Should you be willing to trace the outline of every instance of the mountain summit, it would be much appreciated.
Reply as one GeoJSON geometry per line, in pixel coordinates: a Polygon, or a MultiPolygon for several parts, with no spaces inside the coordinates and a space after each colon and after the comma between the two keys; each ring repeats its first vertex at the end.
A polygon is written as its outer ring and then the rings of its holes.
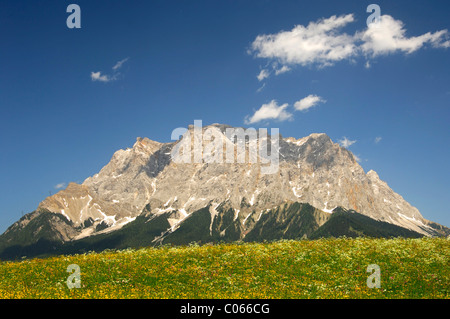
{"type": "Polygon", "coordinates": [[[146,229],[141,238],[133,238],[132,243],[152,243],[200,241],[291,238],[310,237],[338,211],[351,219],[361,221],[370,220],[379,227],[390,225],[415,235],[436,236],[448,235],[450,230],[444,226],[428,221],[412,206],[380,179],[376,172],[370,171],[366,174],[351,152],[334,142],[324,133],[315,133],[300,139],[256,133],[222,124],[213,124],[205,127],[191,126],[180,132],[178,141],[162,143],[138,137],[132,148],[116,151],[110,161],[99,173],[86,179],[82,184],[70,183],[67,188],[43,200],[35,211],[26,215],[7,229],[0,237],[0,249],[6,257],[33,254],[30,247],[43,252],[60,245],[98,239],[133,230],[133,237],[140,235],[138,230],[146,229]],[[277,154],[277,171],[265,174],[262,169],[268,165],[268,153],[277,154]],[[252,152],[251,145],[268,145],[271,150],[265,154],[252,152]],[[181,161],[174,157],[175,151],[190,149],[194,151],[181,161]],[[234,160],[225,159],[226,154],[232,154],[234,160]],[[195,161],[196,151],[202,153],[195,161]],[[239,161],[239,150],[242,157],[245,161],[239,161]]]}

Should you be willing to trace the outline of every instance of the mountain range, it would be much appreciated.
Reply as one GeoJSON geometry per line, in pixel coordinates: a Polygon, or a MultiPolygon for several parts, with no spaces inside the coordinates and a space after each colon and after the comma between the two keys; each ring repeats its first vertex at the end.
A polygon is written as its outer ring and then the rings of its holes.
{"type": "Polygon", "coordinates": [[[44,199],[33,212],[27,214],[8,228],[0,237],[0,259],[41,256],[132,247],[155,246],[166,244],[183,245],[193,242],[202,243],[288,239],[312,239],[324,237],[350,236],[393,237],[449,236],[450,228],[425,219],[418,210],[396,193],[372,170],[366,173],[349,150],[332,141],[327,135],[314,133],[299,139],[277,135],[264,136],[260,133],[228,135],[229,131],[249,133],[251,131],[222,124],[213,124],[205,127],[189,126],[174,142],[162,143],[139,137],[132,147],[115,152],[109,163],[96,174],[86,179],[82,184],[70,183],[66,189],[44,199]],[[267,154],[252,152],[252,145],[267,145],[272,155],[277,154],[277,171],[264,174],[264,169],[269,164],[267,154]],[[195,151],[180,161],[173,154],[181,148],[195,151]],[[233,151],[234,161],[222,160],[228,149],[233,151]],[[238,161],[239,155],[245,156],[246,161],[238,161]],[[202,159],[195,158],[199,149],[202,159]]]}

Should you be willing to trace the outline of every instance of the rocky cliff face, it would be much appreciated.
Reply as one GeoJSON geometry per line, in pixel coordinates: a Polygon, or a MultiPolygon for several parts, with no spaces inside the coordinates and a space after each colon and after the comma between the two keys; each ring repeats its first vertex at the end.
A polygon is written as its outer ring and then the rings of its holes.
{"type": "MultiPolygon", "coordinates": [[[[160,143],[139,137],[132,148],[117,151],[107,165],[97,174],[88,178],[80,185],[72,183],[65,189],[41,202],[36,212],[47,211],[63,216],[72,227],[70,231],[64,226],[64,235],[58,236],[67,241],[88,237],[94,234],[112,232],[135,220],[140,215],[150,218],[164,214],[168,216],[168,232],[172,233],[196,211],[207,207],[211,218],[211,228],[214,221],[225,217],[214,209],[226,204],[228,214],[242,226],[240,237],[245,237],[263,214],[288,202],[308,203],[323,213],[331,214],[337,206],[356,211],[373,219],[400,226],[427,236],[444,235],[447,228],[425,220],[418,210],[396,193],[371,170],[366,174],[351,152],[335,143],[325,134],[313,134],[299,139],[279,137],[279,168],[272,174],[262,174],[262,168],[267,166],[260,154],[252,155],[250,147],[253,142],[260,143],[265,137],[259,135],[248,138],[240,136],[231,138],[225,133],[229,126],[215,124],[199,129],[191,126],[188,131],[190,135],[172,143],[160,143]],[[174,149],[183,143],[194,151],[196,138],[210,136],[201,140],[202,160],[197,162],[193,153],[188,163],[174,160],[174,149]],[[224,157],[228,147],[236,147],[232,153],[236,156],[234,162],[226,162],[224,157]],[[247,160],[243,162],[237,161],[238,146],[243,149],[247,160]],[[256,161],[249,163],[250,156],[256,156],[256,161]],[[220,154],[223,150],[223,161],[219,161],[220,154]],[[216,161],[206,158],[215,157],[216,161]]],[[[23,228],[19,221],[5,233],[23,228]]]]}

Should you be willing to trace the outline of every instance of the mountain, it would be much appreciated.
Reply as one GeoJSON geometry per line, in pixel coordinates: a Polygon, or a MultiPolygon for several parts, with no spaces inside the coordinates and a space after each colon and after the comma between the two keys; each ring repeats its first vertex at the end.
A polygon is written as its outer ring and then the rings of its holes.
{"type": "Polygon", "coordinates": [[[133,247],[164,244],[184,244],[193,241],[201,242],[270,240],[284,238],[314,238],[318,236],[361,235],[389,237],[394,236],[447,236],[450,232],[448,228],[425,219],[418,210],[397,194],[372,170],[366,174],[351,152],[334,142],[325,134],[313,134],[299,139],[242,128],[235,128],[221,124],[213,124],[205,127],[195,125],[179,131],[180,139],[169,143],[159,143],[146,138],[138,138],[132,148],[116,151],[110,161],[99,173],[86,179],[82,184],[70,183],[67,188],[43,200],[34,212],[26,215],[7,229],[0,237],[0,258],[30,256],[34,250],[41,252],[133,247]]]}
{"type": "Polygon", "coordinates": [[[381,238],[399,237],[418,238],[424,236],[416,232],[390,223],[372,219],[364,215],[358,213],[352,210],[347,210],[341,207],[337,207],[333,212],[328,221],[310,235],[310,239],[316,239],[324,237],[337,237],[341,236],[354,237],[366,236],[370,237],[381,238]]]}

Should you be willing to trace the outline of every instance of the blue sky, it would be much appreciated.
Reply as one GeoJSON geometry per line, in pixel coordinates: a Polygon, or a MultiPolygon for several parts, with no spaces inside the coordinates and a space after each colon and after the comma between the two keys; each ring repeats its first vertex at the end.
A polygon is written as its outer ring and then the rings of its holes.
{"type": "Polygon", "coordinates": [[[218,122],[235,126],[278,127],[283,136],[302,137],[314,132],[325,132],[336,142],[340,141],[359,158],[364,171],[372,169],[397,192],[418,209],[426,218],[450,227],[449,196],[449,148],[450,82],[448,1],[264,1],[258,0],[206,1],[42,1],[2,0],[0,6],[0,233],[25,213],[32,212],[45,197],[70,181],[79,182],[96,173],[106,164],[116,150],[132,146],[138,136],[168,143],[173,129],[191,124],[198,118],[205,124],[218,122]],[[66,7],[73,2],[81,7],[81,29],[68,29],[66,7]],[[368,28],[366,7],[372,3],[379,5],[381,13],[378,29],[368,28]]]}

